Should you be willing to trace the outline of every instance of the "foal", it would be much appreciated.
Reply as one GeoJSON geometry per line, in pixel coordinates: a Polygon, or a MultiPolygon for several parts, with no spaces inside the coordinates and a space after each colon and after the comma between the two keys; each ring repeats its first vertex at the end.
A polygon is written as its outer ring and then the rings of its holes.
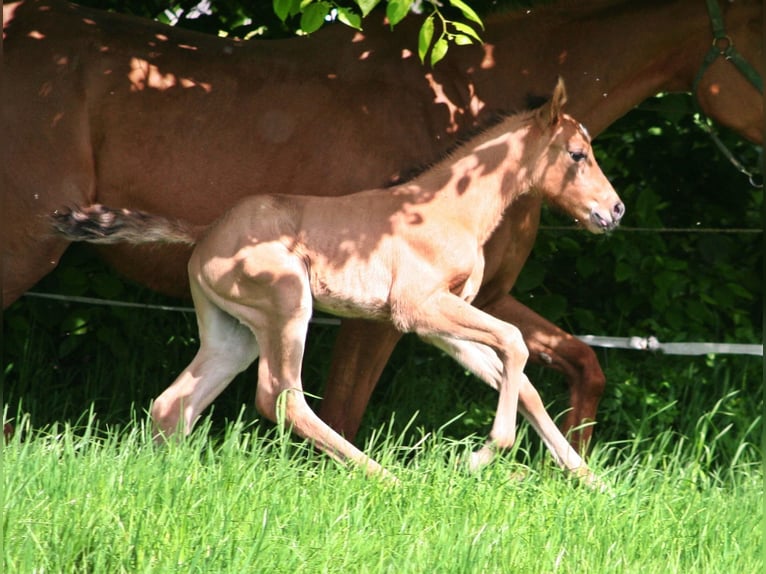
{"type": "Polygon", "coordinates": [[[514,443],[519,393],[524,393],[526,407],[521,409],[563,467],[585,476],[588,468],[555,426],[523,371],[528,353],[518,329],[470,305],[481,284],[484,264],[482,248],[511,202],[522,193],[537,193],[569,213],[591,232],[600,233],[616,227],[625,208],[591,155],[590,137],[581,124],[560,111],[567,97],[560,80],[549,103],[534,111],[512,116],[458,148],[452,155],[413,180],[392,189],[375,189],[340,197],[327,197],[313,188],[306,196],[260,195],[244,199],[206,230],[136,211],[112,209],[97,205],[52,214],[54,228],[72,241],[144,243],[158,241],[196,243],[188,268],[201,345],[193,361],[155,402],[152,411],[159,439],[181,430],[187,434],[204,408],[242,371],[260,355],[256,400],[258,411],[276,423],[280,396],[284,401],[284,424],[336,459],[353,461],[372,473],[386,471],[319,419],[306,403],[302,390],[301,369],[306,335],[313,307],[343,316],[391,321],[401,332],[413,332],[446,352],[499,392],[499,403],[487,445],[472,455],[473,467],[489,463],[495,450],[509,447],[514,443]]]}

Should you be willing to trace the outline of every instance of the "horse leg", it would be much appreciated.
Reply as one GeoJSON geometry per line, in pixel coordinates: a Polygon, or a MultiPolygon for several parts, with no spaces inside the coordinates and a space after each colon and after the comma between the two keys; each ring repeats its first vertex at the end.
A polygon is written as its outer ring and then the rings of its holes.
{"type": "Polygon", "coordinates": [[[388,323],[359,320],[343,320],[334,346],[329,375],[319,413],[320,417],[349,441],[354,441],[372,393],[391,354],[402,334],[388,323]]]}
{"type": "Polygon", "coordinates": [[[475,372],[480,376],[499,370],[501,374],[497,380],[498,402],[496,414],[487,444],[472,457],[477,466],[492,460],[496,449],[508,449],[514,445],[516,433],[516,420],[519,392],[524,379],[523,370],[529,355],[520,332],[515,326],[498,319],[472,306],[455,295],[448,293],[439,293],[418,306],[416,316],[411,319],[412,330],[426,340],[445,339],[463,340],[489,347],[496,353],[502,368],[486,359],[486,352],[477,347],[479,352],[461,358],[465,361],[475,361],[481,365],[475,372]]]}
{"type": "MultiPolygon", "coordinates": [[[[3,309],[7,308],[46,275],[55,269],[68,246],[69,242],[57,239],[42,239],[38,237],[27,237],[12,239],[10,235],[20,232],[19,220],[11,220],[5,217],[2,226],[4,230],[0,237],[0,243],[3,247],[0,257],[2,261],[2,293],[0,301],[3,309]]],[[[47,234],[51,233],[49,229],[39,229],[33,233],[47,234]]]]}
{"type": "Polygon", "coordinates": [[[90,203],[90,194],[93,186],[92,169],[65,145],[60,149],[35,150],[33,158],[46,158],[38,164],[29,165],[29,161],[16,156],[17,141],[5,146],[10,150],[2,168],[3,195],[0,204],[0,259],[2,263],[2,307],[6,308],[57,266],[70,243],[52,232],[48,217],[54,210],[66,205],[90,203]],[[18,160],[21,165],[10,165],[14,160],[18,160]]]}
{"type": "MultiPolygon", "coordinates": [[[[548,414],[537,391],[525,375],[524,375],[519,396],[519,411],[528,420],[551,453],[559,466],[580,476],[590,476],[587,467],[582,459],[567,441],[548,414]]],[[[502,363],[496,353],[488,346],[448,337],[429,337],[426,341],[445,351],[457,361],[493,388],[498,389],[502,375],[502,363]]],[[[471,467],[475,469],[490,463],[494,453],[491,448],[485,447],[471,456],[471,467]]]]}
{"type": "Polygon", "coordinates": [[[265,328],[257,331],[262,353],[259,362],[258,384],[256,394],[256,407],[260,414],[275,423],[280,424],[305,439],[337,461],[342,462],[350,461],[360,466],[369,474],[388,474],[381,466],[341,436],[317,416],[306,401],[301,380],[301,365],[309,317],[294,317],[283,322],[271,323],[265,328]]]}
{"type": "Polygon", "coordinates": [[[553,368],[566,376],[570,391],[570,408],[561,426],[562,430],[579,453],[586,452],[593,433],[592,423],[595,419],[599,402],[605,387],[606,379],[593,349],[575,337],[567,333],[508,295],[484,306],[484,310],[496,317],[517,325],[521,331],[530,354],[530,361],[553,368]]]}
{"type": "Polygon", "coordinates": [[[199,329],[200,347],[195,357],[170,386],[155,400],[151,410],[156,440],[163,440],[178,431],[188,434],[201,413],[226,387],[236,375],[248,367],[258,355],[258,348],[255,337],[251,331],[217,306],[205,295],[197,284],[192,279],[191,288],[199,329]]]}
{"type": "Polygon", "coordinates": [[[303,260],[280,244],[261,244],[259,250],[252,252],[248,260],[253,262],[236,282],[237,295],[221,302],[221,306],[254,333],[260,350],[256,396],[256,408],[262,416],[293,431],[339,462],[350,461],[362,467],[369,474],[388,474],[377,462],[368,457],[319,418],[309,406],[304,395],[301,375],[305,344],[312,308],[312,297],[307,271],[303,260]],[[276,268],[278,279],[274,279],[276,268]]]}
{"type": "Polygon", "coordinates": [[[583,478],[590,484],[595,484],[597,480],[591,473],[583,460],[570,444],[551,418],[546,409],[537,390],[525,376],[520,392],[519,403],[519,409],[523,416],[533,427],[555,459],[559,466],[583,478]]]}

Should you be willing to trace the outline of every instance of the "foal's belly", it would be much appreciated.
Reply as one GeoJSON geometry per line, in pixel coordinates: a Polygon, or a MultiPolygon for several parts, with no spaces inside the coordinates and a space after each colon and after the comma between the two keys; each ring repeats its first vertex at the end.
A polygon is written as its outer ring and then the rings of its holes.
{"type": "Polygon", "coordinates": [[[386,302],[362,300],[343,300],[324,297],[320,298],[314,297],[314,308],[323,311],[339,317],[378,320],[386,320],[390,319],[390,309],[386,302]]]}
{"type": "Polygon", "coordinates": [[[361,277],[345,277],[345,280],[339,281],[335,278],[324,278],[315,276],[311,278],[311,289],[315,308],[334,315],[351,318],[365,318],[379,320],[390,319],[389,288],[369,275],[364,282],[361,277]]]}

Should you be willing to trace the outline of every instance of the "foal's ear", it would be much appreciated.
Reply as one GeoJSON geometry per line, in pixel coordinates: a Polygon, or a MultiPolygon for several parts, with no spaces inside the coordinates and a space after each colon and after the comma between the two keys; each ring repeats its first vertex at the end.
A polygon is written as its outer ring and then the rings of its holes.
{"type": "Polygon", "coordinates": [[[559,76],[550,101],[539,109],[537,116],[542,128],[549,128],[555,126],[559,121],[563,112],[562,109],[567,100],[566,88],[563,79],[559,76]]]}

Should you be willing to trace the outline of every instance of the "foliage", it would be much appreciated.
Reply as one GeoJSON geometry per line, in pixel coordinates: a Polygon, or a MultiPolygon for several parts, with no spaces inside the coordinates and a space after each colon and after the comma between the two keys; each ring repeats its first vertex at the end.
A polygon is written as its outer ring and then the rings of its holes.
{"type": "Polygon", "coordinates": [[[385,14],[392,28],[410,14],[424,14],[419,36],[419,54],[422,61],[434,65],[445,56],[451,43],[462,45],[481,42],[480,31],[483,27],[481,18],[469,4],[462,0],[449,0],[445,3],[434,0],[389,0],[384,3],[379,0],[275,0],[271,3],[254,0],[218,0],[211,2],[194,0],[81,0],[85,5],[139,15],[206,33],[246,39],[256,35],[271,38],[284,37],[296,34],[311,34],[329,22],[338,22],[357,29],[362,29],[363,21],[372,11],[385,5],[385,14]]]}
{"type": "MultiPolygon", "coordinates": [[[[418,41],[418,53],[422,62],[426,61],[426,57],[430,52],[429,61],[432,66],[439,62],[447,53],[450,41],[460,45],[464,45],[481,42],[479,35],[472,26],[464,22],[448,20],[435,5],[421,26],[418,41]]],[[[474,25],[483,26],[480,18],[468,5],[461,1],[455,0],[450,0],[451,4],[462,12],[463,16],[474,25]]]]}

